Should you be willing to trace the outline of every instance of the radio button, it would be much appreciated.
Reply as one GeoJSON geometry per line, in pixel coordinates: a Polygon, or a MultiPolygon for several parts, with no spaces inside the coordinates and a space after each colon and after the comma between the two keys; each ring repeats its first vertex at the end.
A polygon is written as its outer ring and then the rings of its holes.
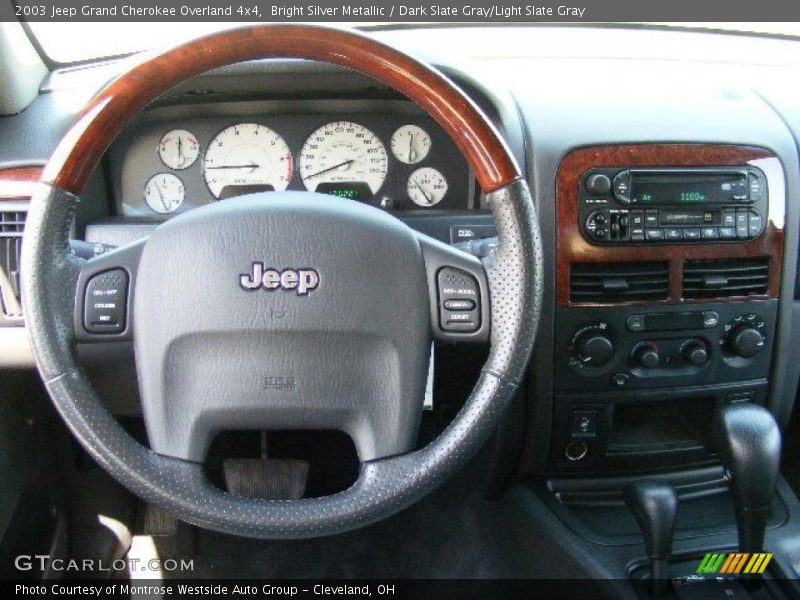
{"type": "Polygon", "coordinates": [[[749,195],[751,201],[757,201],[761,199],[762,195],[762,187],[763,187],[761,179],[753,173],[749,173],[749,195]]]}
{"type": "Polygon", "coordinates": [[[644,211],[640,210],[631,210],[630,213],[630,222],[632,227],[635,228],[639,227],[640,228],[644,226],[644,211]]]}
{"type": "Polygon", "coordinates": [[[758,236],[761,230],[762,226],[762,220],[761,215],[755,212],[750,211],[749,216],[749,236],[754,238],[758,236]]]}
{"type": "Polygon", "coordinates": [[[747,209],[737,209],[736,214],[736,235],[738,239],[747,239],[749,231],[748,224],[748,213],[747,209]]]}
{"type": "Polygon", "coordinates": [[[685,228],[683,231],[684,239],[689,240],[697,240],[701,239],[701,232],[700,228],[685,228]]]}
{"type": "Polygon", "coordinates": [[[594,231],[594,236],[598,239],[605,239],[607,232],[604,228],[599,228],[594,231]]]}
{"type": "Polygon", "coordinates": [[[636,228],[631,228],[631,241],[644,241],[645,237],[645,230],[641,227],[636,228]]]}
{"type": "Polygon", "coordinates": [[[646,227],[651,228],[658,227],[659,223],[658,214],[659,216],[658,210],[646,210],[645,213],[645,223],[646,227]]]}
{"type": "Polygon", "coordinates": [[[736,211],[731,209],[727,209],[722,211],[722,220],[721,225],[725,227],[736,227],[736,211]]]}
{"type": "Polygon", "coordinates": [[[601,174],[592,174],[585,181],[586,190],[591,193],[597,195],[604,195],[608,193],[611,188],[611,182],[607,175],[601,174]]]}
{"type": "Polygon", "coordinates": [[[653,240],[664,240],[664,235],[662,229],[647,229],[645,232],[645,236],[648,241],[653,240]]]}
{"type": "Polygon", "coordinates": [[[683,240],[683,230],[678,228],[669,228],[664,230],[665,234],[665,239],[673,241],[678,240],[683,240]]]}
{"type": "Polygon", "coordinates": [[[736,239],[736,227],[719,227],[719,235],[720,239],[736,239]]]}
{"type": "Polygon", "coordinates": [[[630,204],[631,200],[630,196],[631,178],[630,171],[622,171],[615,176],[612,183],[612,188],[613,194],[616,200],[624,204],[630,204]]]}
{"type": "Polygon", "coordinates": [[[718,227],[705,227],[701,229],[701,234],[703,239],[718,239],[719,235],[718,227]]]}

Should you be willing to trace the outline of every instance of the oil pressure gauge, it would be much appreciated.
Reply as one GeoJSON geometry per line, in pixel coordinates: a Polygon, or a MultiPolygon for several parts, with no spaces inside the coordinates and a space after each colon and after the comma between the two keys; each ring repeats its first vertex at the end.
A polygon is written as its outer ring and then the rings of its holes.
{"type": "Polygon", "coordinates": [[[161,173],[153,176],[146,182],[144,193],[145,200],[148,206],[154,211],[160,214],[169,214],[173,213],[180,207],[183,202],[185,193],[184,185],[178,177],[169,173],[161,173]]]}

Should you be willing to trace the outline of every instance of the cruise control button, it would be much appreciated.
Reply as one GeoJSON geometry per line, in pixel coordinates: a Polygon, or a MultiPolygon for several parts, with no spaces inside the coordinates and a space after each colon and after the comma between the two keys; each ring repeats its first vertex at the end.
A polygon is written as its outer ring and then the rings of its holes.
{"type": "Polygon", "coordinates": [[[84,327],[88,332],[97,334],[120,333],[125,330],[128,277],[126,270],[117,268],[95,275],[87,282],[84,298],[84,327]]]}
{"type": "Polygon", "coordinates": [[[454,311],[469,311],[475,308],[475,302],[472,300],[453,299],[444,301],[444,306],[447,310],[454,311]]]}

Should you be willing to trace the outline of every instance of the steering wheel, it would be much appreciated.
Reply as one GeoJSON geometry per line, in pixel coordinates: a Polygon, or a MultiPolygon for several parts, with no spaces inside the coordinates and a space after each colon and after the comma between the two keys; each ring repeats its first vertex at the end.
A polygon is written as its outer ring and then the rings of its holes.
{"type": "Polygon", "coordinates": [[[214,34],[147,57],[107,85],[83,110],[48,163],[30,205],[22,259],[24,311],[36,364],[57,411],[89,454],[132,493],[193,524],[231,534],[265,538],[303,538],[338,533],[380,520],[416,502],[461,467],[487,439],[524,373],[533,346],[540,311],[542,259],[537,219],[529,190],[510,151],[482,111],[441,73],[417,60],[360,34],[318,27],[281,25],[243,28],[214,34]],[[379,209],[357,202],[304,192],[268,192],[216,202],[175,217],[156,228],[148,238],[84,262],[68,252],[68,234],[81,195],[108,146],[128,122],[151,101],[181,81],[219,66],[261,58],[316,59],[357,70],[404,94],[438,122],[467,159],[495,215],[499,245],[485,262],[414,231],[379,209]],[[225,493],[207,480],[202,464],[211,439],[218,431],[242,429],[339,429],[352,437],[361,464],[357,481],[345,491],[320,498],[293,500],[250,499],[225,493]],[[491,351],[470,397],[450,425],[428,446],[414,451],[432,340],[489,340],[491,351]],[[149,448],[126,433],[99,399],[76,358],[76,342],[133,340],[149,448]],[[98,297],[105,316],[98,319],[92,311],[98,297]],[[449,311],[454,298],[469,311],[449,311]]]}

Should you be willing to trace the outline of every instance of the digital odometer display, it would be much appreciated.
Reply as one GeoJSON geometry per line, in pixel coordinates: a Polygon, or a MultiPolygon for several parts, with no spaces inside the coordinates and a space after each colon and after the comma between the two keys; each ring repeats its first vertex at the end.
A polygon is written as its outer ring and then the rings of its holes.
{"type": "Polygon", "coordinates": [[[744,177],[739,178],[730,174],[692,174],[691,176],[658,174],[634,174],[632,182],[631,198],[634,203],[646,205],[671,204],[694,204],[727,202],[742,194],[746,194],[746,181],[744,177]]]}
{"type": "Polygon", "coordinates": [[[350,199],[364,201],[369,200],[372,196],[371,190],[367,184],[363,182],[324,182],[317,185],[316,192],[350,199]]]}

